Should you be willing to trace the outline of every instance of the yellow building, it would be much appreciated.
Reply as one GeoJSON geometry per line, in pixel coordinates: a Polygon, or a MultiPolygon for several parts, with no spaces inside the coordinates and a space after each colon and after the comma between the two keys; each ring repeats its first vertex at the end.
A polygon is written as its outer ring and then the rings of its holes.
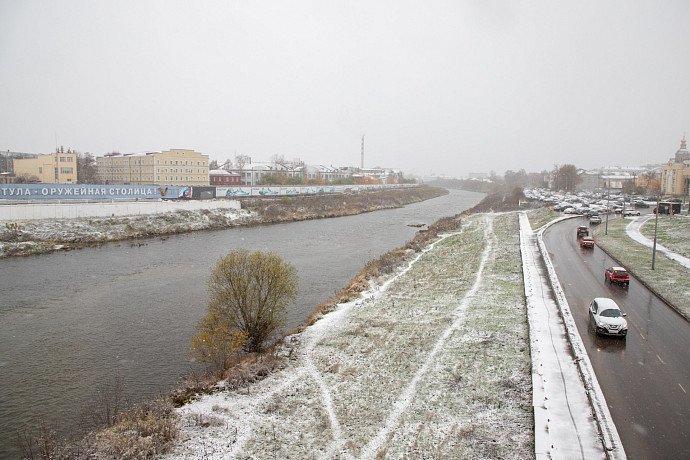
{"type": "Polygon", "coordinates": [[[676,152],[675,157],[670,159],[668,163],[664,165],[661,178],[661,191],[662,195],[682,196],[690,195],[690,153],[687,149],[687,143],[685,135],[681,141],[680,149],[676,152]]]}
{"type": "Polygon", "coordinates": [[[77,183],[77,154],[73,153],[61,153],[58,152],[44,155],[40,155],[34,158],[13,159],[13,167],[15,176],[26,176],[27,178],[36,177],[42,183],[51,183],[64,184],[77,183]]]}
{"type": "Polygon", "coordinates": [[[103,182],[121,184],[189,185],[194,186],[209,185],[208,156],[192,150],[180,149],[172,149],[167,151],[135,154],[124,154],[108,155],[96,158],[98,176],[103,182]]]}

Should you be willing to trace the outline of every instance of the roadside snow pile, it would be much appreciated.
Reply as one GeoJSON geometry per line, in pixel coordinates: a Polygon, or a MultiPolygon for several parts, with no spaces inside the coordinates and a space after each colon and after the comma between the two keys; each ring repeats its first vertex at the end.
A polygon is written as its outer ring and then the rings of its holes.
{"type": "Polygon", "coordinates": [[[182,210],[160,214],[115,217],[38,220],[5,224],[0,227],[0,257],[17,253],[24,254],[46,252],[57,249],[55,243],[63,243],[63,247],[78,246],[102,242],[141,238],[199,230],[225,228],[250,222],[257,219],[256,214],[246,210],[226,208],[192,211],[182,210]],[[31,245],[27,246],[28,241],[31,245]]]}
{"type": "Polygon", "coordinates": [[[423,458],[530,458],[534,457],[530,357],[516,213],[497,215],[477,215],[467,218],[461,231],[436,242],[395,277],[364,295],[365,299],[342,305],[302,333],[286,340],[297,343],[293,357],[282,371],[244,389],[208,395],[180,409],[183,424],[178,445],[166,458],[423,458]]]}

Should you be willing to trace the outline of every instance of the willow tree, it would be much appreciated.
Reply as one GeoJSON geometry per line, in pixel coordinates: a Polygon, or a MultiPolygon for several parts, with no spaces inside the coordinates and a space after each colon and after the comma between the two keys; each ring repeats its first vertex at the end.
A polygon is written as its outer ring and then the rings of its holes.
{"type": "Polygon", "coordinates": [[[275,254],[240,250],[231,252],[219,260],[213,269],[209,282],[209,300],[207,313],[198,326],[196,335],[192,340],[192,347],[198,356],[216,365],[220,364],[224,358],[241,347],[248,352],[261,351],[265,343],[285,322],[287,306],[296,298],[298,281],[295,268],[275,254]]]}

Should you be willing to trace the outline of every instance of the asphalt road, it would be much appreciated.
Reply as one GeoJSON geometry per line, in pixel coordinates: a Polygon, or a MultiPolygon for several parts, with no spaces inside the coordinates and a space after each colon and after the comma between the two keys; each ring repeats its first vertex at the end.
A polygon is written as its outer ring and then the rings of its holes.
{"type": "Polygon", "coordinates": [[[629,288],[604,283],[604,270],[617,263],[597,247],[588,250],[580,249],[576,239],[576,226],[588,224],[586,218],[575,218],[555,224],[545,232],[544,239],[599,382],[629,459],[690,459],[690,323],[632,277],[629,288]],[[613,298],[627,316],[629,330],[627,339],[598,337],[589,324],[588,305],[595,296],[613,298]]]}

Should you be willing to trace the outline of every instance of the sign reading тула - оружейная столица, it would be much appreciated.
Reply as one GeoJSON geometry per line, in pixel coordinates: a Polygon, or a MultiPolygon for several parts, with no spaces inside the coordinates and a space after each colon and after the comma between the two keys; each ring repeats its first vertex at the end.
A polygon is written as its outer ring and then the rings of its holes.
{"type": "Polygon", "coordinates": [[[180,187],[173,186],[139,185],[65,184],[0,184],[0,200],[55,200],[80,199],[85,200],[140,199],[175,199],[180,197],[180,187]]]}

